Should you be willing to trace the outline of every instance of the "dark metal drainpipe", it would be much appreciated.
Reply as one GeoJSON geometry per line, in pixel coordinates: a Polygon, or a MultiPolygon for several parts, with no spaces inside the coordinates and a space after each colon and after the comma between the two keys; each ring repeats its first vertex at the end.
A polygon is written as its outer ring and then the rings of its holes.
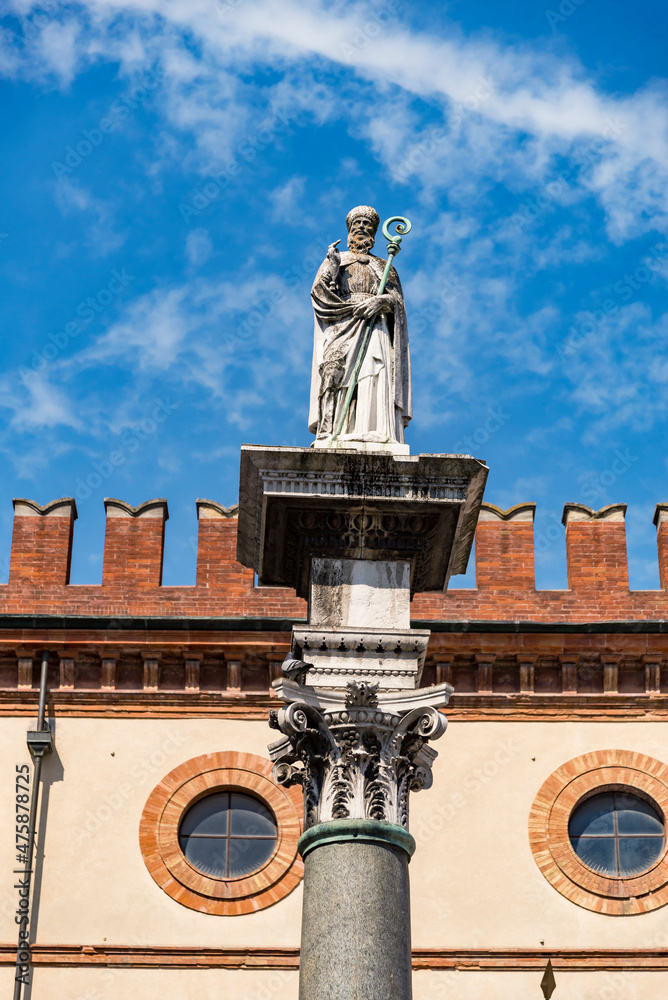
{"type": "MultiPolygon", "coordinates": [[[[53,735],[45,724],[45,717],[49,656],[49,651],[44,650],[42,654],[37,729],[27,733],[27,743],[34,761],[33,782],[29,818],[28,843],[25,867],[22,873],[23,877],[20,882],[22,896],[30,900],[35,834],[38,807],[42,760],[44,755],[51,752],[53,748],[53,735]]],[[[30,925],[29,908],[26,914],[26,924],[20,923],[15,974],[14,1000],[21,1000],[22,986],[29,981],[31,964],[28,937],[30,925]]]]}

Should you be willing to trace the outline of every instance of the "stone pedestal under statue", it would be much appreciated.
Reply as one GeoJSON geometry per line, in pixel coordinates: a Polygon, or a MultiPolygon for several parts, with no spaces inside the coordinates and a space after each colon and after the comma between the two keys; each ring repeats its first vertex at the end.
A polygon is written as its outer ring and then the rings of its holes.
{"type": "Polygon", "coordinates": [[[410,628],[410,599],[413,593],[445,589],[450,576],[466,569],[487,473],[485,465],[467,456],[393,454],[246,446],[242,448],[237,559],[257,572],[259,585],[289,585],[309,601],[308,624],[294,627],[287,676],[273,683],[285,707],[271,713],[270,724],[283,735],[269,747],[277,783],[302,785],[304,793],[304,832],[299,844],[305,865],[299,1000],[411,1000],[411,951],[408,863],[416,845],[409,831],[409,794],[432,784],[431,765],[437,753],[428,744],[445,733],[446,718],[438,709],[446,705],[452,689],[448,684],[419,688],[430,632],[410,628]]]}

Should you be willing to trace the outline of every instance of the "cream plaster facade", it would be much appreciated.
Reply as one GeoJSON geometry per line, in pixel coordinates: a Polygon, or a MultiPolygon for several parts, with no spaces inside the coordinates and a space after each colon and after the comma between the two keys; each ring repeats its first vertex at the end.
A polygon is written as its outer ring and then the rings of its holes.
{"type": "MultiPolygon", "coordinates": [[[[453,722],[439,744],[432,788],[411,797],[411,829],[418,846],[410,867],[414,949],[476,950],[523,949],[550,955],[562,950],[668,949],[668,908],[632,917],[609,917],[581,908],[557,893],[538,870],[529,846],[527,823],[534,797],[546,778],[566,760],[601,748],[638,751],[668,763],[668,722],[453,722]]],[[[56,718],[56,753],[44,761],[42,823],[38,843],[33,938],[40,946],[126,946],[136,948],[299,949],[302,886],[275,905],[254,914],[226,917],[197,913],[170,898],[151,880],[138,846],[138,825],[148,795],[167,773],[190,758],[220,750],[246,751],[265,757],[272,733],[264,722],[221,719],[159,719],[56,718]]],[[[297,997],[297,972],[289,969],[179,969],[58,968],[36,965],[31,1000],[46,996],[82,1000],[116,1000],[128,996],[183,1000],[187,997],[280,1000],[297,997]]],[[[0,778],[9,793],[0,797],[1,941],[15,943],[16,891],[12,888],[14,803],[11,793],[16,764],[30,763],[25,741],[27,718],[4,718],[0,727],[0,778]]],[[[415,971],[415,1000],[539,997],[540,971],[456,970],[415,971]]],[[[618,997],[662,1000],[666,993],[667,972],[613,971],[557,971],[557,1000],[606,1000],[618,997]]],[[[3,995],[8,995],[13,969],[0,968],[3,995]]]]}
{"type": "MultiPolygon", "coordinates": [[[[225,971],[223,981],[218,970],[201,969],[194,973],[190,970],[86,969],[36,969],[32,997],[46,996],[72,1000],[120,1000],[129,996],[134,1000],[155,1000],[156,996],[170,1000],[212,1000],[242,997],[246,1000],[295,1000],[298,988],[298,971],[225,971]]],[[[414,1000],[511,1000],[540,1000],[542,994],[537,984],[541,975],[514,972],[462,971],[447,971],[414,972],[413,980],[414,1000]]],[[[611,971],[593,974],[585,972],[566,972],[558,977],[559,995],[570,1000],[649,1000],[666,996],[661,981],[665,974],[644,972],[626,973],[611,971]]],[[[13,972],[3,968],[0,972],[0,987],[4,997],[11,994],[13,972]]]]}

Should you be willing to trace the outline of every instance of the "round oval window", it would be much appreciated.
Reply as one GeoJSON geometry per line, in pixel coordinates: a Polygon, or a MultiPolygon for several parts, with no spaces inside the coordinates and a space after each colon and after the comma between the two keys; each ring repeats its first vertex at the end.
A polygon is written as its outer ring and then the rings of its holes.
{"type": "Polygon", "coordinates": [[[277,840],[277,825],[273,814],[265,804],[253,796],[237,792],[217,792],[201,799],[187,811],[181,822],[179,830],[179,844],[184,855],[190,864],[205,875],[221,878],[242,878],[262,868],[273,854],[277,840]]]}
{"type": "Polygon", "coordinates": [[[593,870],[604,875],[622,877],[635,876],[651,868],[659,859],[663,852],[665,837],[664,822],[657,809],[644,799],[625,791],[611,791],[592,795],[574,809],[569,822],[569,838],[574,850],[582,862],[593,870]]]}

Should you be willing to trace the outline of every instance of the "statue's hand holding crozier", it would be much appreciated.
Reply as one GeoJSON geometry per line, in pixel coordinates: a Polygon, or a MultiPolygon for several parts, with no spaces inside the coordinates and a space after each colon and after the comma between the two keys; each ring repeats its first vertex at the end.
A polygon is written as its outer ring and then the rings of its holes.
{"type": "Polygon", "coordinates": [[[355,304],[353,308],[353,314],[359,318],[369,319],[382,312],[392,312],[394,309],[394,300],[391,295],[386,294],[371,296],[355,304]]]}

